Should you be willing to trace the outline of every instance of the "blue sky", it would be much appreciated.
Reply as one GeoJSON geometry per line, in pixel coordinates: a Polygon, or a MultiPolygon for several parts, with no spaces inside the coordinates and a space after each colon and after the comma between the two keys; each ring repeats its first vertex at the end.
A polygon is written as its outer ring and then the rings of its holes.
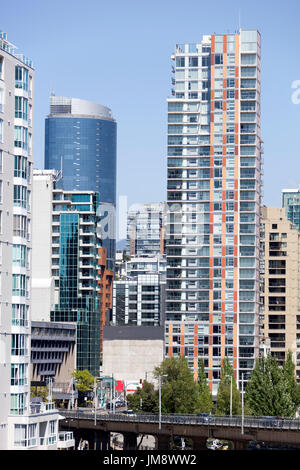
{"type": "Polygon", "coordinates": [[[112,1],[92,0],[31,0],[2,3],[0,29],[7,32],[9,41],[18,46],[19,51],[33,59],[36,72],[35,77],[34,155],[36,168],[43,168],[44,140],[44,121],[49,109],[49,96],[51,88],[56,95],[70,96],[93,101],[110,107],[118,125],[118,195],[128,196],[128,206],[135,203],[166,200],[166,138],[167,108],[166,101],[171,89],[171,57],[176,43],[199,41],[203,34],[220,33],[233,33],[239,28],[239,20],[243,29],[258,29],[262,36],[262,135],[264,142],[264,204],[276,206],[281,205],[281,189],[297,187],[300,183],[300,104],[292,103],[292,83],[300,78],[300,39],[299,24],[300,0],[253,0],[249,2],[233,0],[184,0],[153,0],[149,2],[116,0],[112,1]]]}

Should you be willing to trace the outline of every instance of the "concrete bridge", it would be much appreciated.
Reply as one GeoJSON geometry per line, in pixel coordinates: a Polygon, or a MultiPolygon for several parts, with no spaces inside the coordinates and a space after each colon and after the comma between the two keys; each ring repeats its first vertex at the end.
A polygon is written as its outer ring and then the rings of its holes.
{"type": "Polygon", "coordinates": [[[124,436],[123,450],[131,450],[139,448],[138,436],[145,435],[151,435],[155,438],[157,450],[169,450],[173,436],[178,436],[191,439],[193,450],[207,450],[206,443],[209,438],[229,441],[233,450],[245,450],[251,441],[263,442],[278,446],[291,446],[300,449],[300,419],[290,419],[255,417],[244,417],[213,416],[206,418],[195,415],[162,415],[160,420],[157,414],[139,414],[131,416],[122,414],[104,413],[96,413],[96,417],[91,411],[80,411],[76,410],[70,411],[64,410],[59,413],[65,417],[60,423],[60,429],[73,431],[77,448],[79,440],[83,439],[89,442],[89,449],[100,450],[109,450],[110,433],[120,433],[124,436]]]}

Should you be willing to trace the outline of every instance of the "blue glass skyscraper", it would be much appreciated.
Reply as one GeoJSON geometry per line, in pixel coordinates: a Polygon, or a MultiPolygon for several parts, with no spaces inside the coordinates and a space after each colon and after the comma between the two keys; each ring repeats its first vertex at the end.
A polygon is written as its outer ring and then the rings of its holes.
{"type": "Polygon", "coordinates": [[[94,191],[99,192],[101,205],[105,205],[101,215],[110,223],[103,223],[103,246],[107,248],[108,260],[108,268],[113,269],[115,246],[115,236],[114,232],[116,199],[116,122],[112,116],[110,109],[101,105],[80,99],[50,96],[50,113],[45,120],[45,169],[51,169],[62,170],[62,177],[61,184],[64,190],[94,191]]]}

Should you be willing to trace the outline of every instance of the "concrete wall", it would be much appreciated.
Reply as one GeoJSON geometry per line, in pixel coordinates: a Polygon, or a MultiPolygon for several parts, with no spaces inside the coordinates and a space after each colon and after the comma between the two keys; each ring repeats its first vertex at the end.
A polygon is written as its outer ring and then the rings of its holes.
{"type": "Polygon", "coordinates": [[[56,172],[51,170],[34,170],[33,177],[33,210],[32,233],[32,295],[31,318],[35,321],[50,321],[50,311],[54,303],[54,282],[51,275],[52,261],[51,255],[52,251],[52,191],[56,172]]]}
{"type": "Polygon", "coordinates": [[[111,376],[113,373],[115,380],[122,380],[126,382],[144,380],[146,377],[148,381],[153,381],[153,371],[156,366],[160,365],[164,358],[163,328],[159,327],[132,327],[104,327],[103,354],[103,362],[102,375],[106,375],[111,376]]]}

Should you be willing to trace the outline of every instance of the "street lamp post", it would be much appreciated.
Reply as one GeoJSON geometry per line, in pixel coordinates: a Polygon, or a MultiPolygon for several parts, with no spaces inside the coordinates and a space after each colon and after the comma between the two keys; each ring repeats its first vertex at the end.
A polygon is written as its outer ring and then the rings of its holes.
{"type": "Polygon", "coordinates": [[[94,377],[94,424],[96,427],[96,418],[97,402],[96,404],[97,400],[97,395],[96,397],[97,392],[97,388],[96,377],[94,377]]]}
{"type": "Polygon", "coordinates": [[[226,375],[227,378],[231,377],[230,378],[230,417],[232,417],[232,406],[233,408],[232,401],[233,401],[232,394],[232,375],[228,376],[230,375],[226,375]]]}
{"type": "Polygon", "coordinates": [[[113,396],[113,400],[112,404],[113,408],[113,413],[114,415],[116,410],[115,407],[115,387],[114,374],[112,374],[112,384],[113,396]]]}
{"type": "Polygon", "coordinates": [[[162,377],[166,377],[168,375],[160,375],[158,376],[159,388],[159,431],[161,428],[161,379],[162,377]]]}
{"type": "Polygon", "coordinates": [[[161,428],[161,374],[158,378],[159,382],[159,431],[161,428]]]}
{"type": "Polygon", "coordinates": [[[231,374],[230,381],[230,415],[232,418],[232,376],[231,374]]]}
{"type": "Polygon", "coordinates": [[[244,373],[242,373],[242,419],[241,430],[241,434],[244,434],[244,373]]]}

